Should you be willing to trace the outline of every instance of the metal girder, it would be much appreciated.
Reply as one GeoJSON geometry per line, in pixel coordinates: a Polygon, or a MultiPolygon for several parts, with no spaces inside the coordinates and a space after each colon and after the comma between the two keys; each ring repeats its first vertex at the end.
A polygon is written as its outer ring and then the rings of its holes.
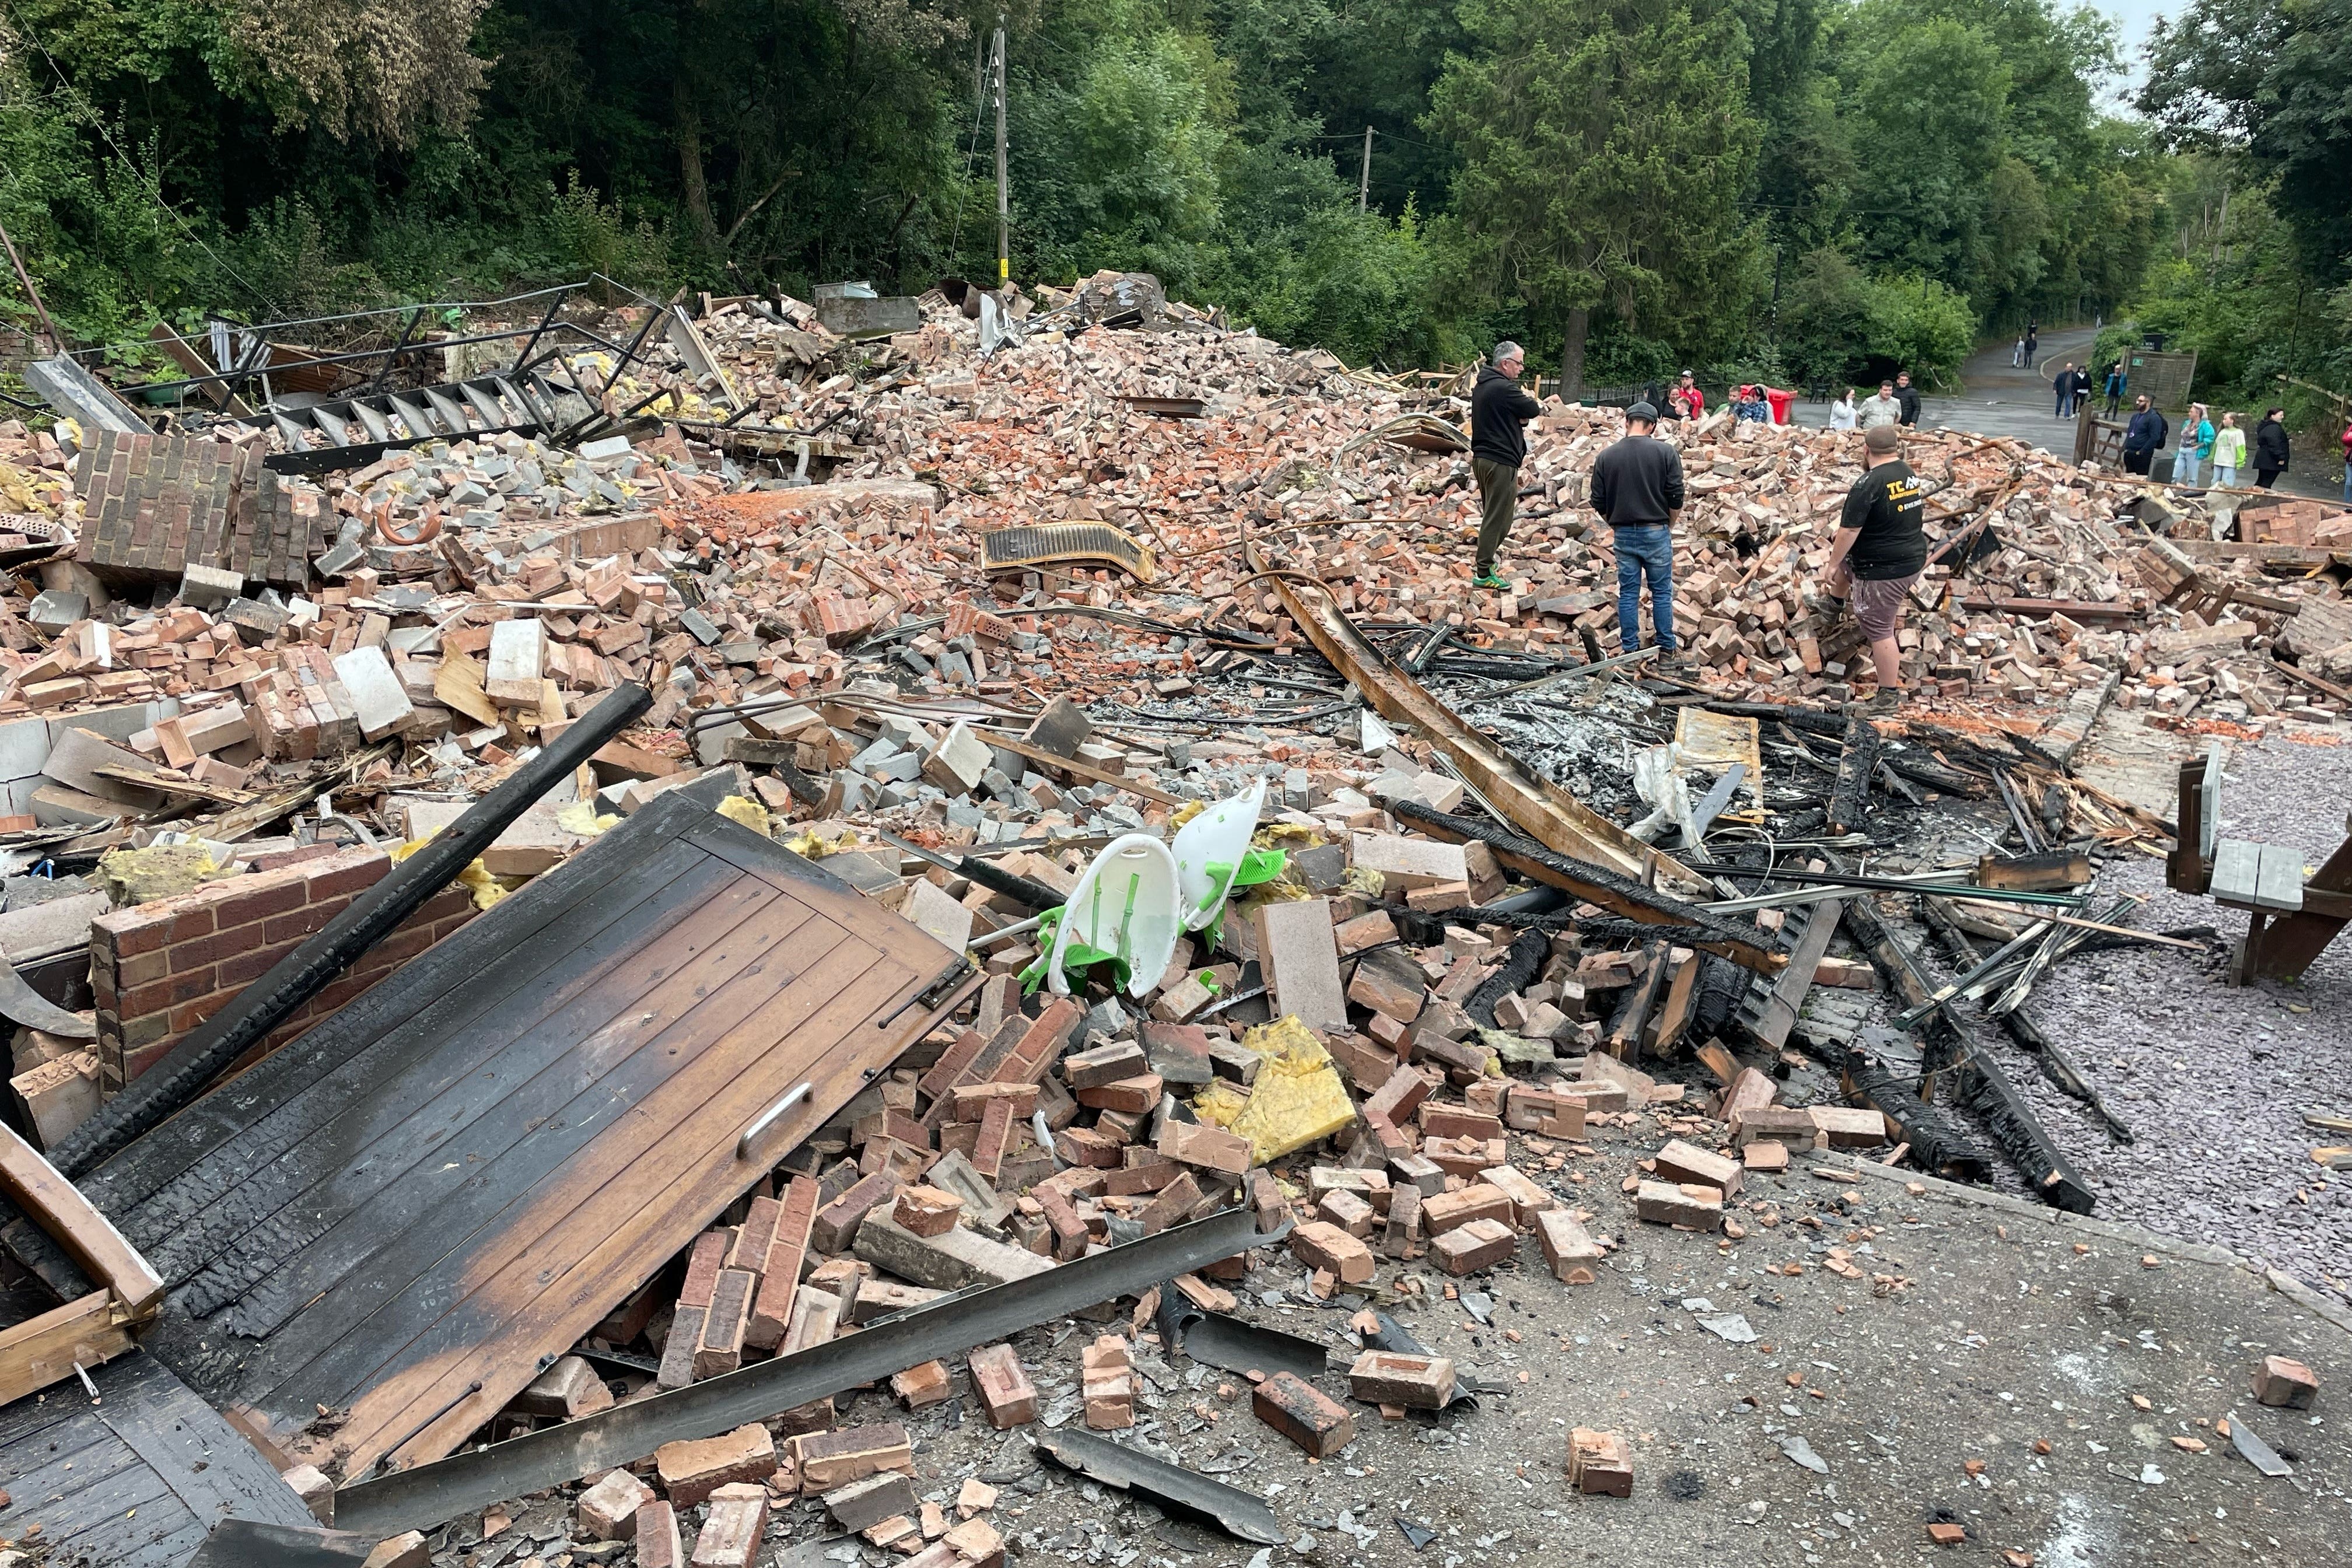
{"type": "Polygon", "coordinates": [[[1141,1290],[1252,1247],[1278,1241],[1282,1234],[1260,1235],[1252,1209],[1235,1208],[1016,1281],[950,1296],[831,1342],[646,1399],[347,1487],[335,1494],[338,1526],[382,1535],[432,1526],[467,1511],[646,1458],[664,1443],[708,1437],[975,1347],[1103,1301],[1141,1290]]]}
{"type": "Polygon", "coordinates": [[[1577,800],[1559,785],[1533,773],[1478,734],[1406,672],[1390,662],[1364,638],[1319,582],[1301,582],[1296,574],[1271,574],[1269,580],[1301,632],[1360,691],[1383,720],[1412,725],[1461,770],[1463,780],[1544,847],[1637,880],[1654,865],[1658,881],[1704,893],[1707,885],[1691,870],[1577,800]]]}
{"type": "Polygon", "coordinates": [[[1062,1465],[1119,1490],[1139,1492],[1171,1510],[1206,1520],[1243,1541],[1265,1545],[1284,1544],[1288,1539],[1274,1511],[1259,1498],[1209,1477],[1159,1459],[1078,1427],[1050,1430],[1034,1439],[1035,1447],[1062,1465]]]}

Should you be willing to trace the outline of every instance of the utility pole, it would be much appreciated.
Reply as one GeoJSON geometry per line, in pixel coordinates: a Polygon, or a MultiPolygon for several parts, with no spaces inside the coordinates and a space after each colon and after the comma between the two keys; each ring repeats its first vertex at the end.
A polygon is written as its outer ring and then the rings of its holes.
{"type": "Polygon", "coordinates": [[[1009,192],[1006,127],[1005,14],[1000,12],[993,37],[995,100],[995,139],[998,230],[997,259],[1000,291],[1009,285],[1009,192]]]}
{"type": "Polygon", "coordinates": [[[1368,212],[1370,166],[1372,150],[1373,128],[1369,124],[1365,127],[1360,185],[1360,214],[1368,212]]]}

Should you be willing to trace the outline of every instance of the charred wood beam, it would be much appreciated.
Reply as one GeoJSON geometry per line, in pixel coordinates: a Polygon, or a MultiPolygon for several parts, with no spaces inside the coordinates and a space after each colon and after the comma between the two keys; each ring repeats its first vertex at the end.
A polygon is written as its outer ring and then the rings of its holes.
{"type": "MultiPolygon", "coordinates": [[[[2002,1025],[2017,1045],[2034,1055],[2045,1077],[2062,1091],[2087,1105],[2102,1121],[2111,1139],[2126,1146],[2137,1141],[2129,1129],[2112,1110],[2062,1047],[2049,1038],[2019,1009],[2000,1016],[2002,1025]]],[[[1981,953],[1973,942],[1951,920],[1935,899],[1921,900],[1927,919],[1956,964],[1966,970],[1981,962],[1981,953]]]]}
{"type": "Polygon", "coordinates": [[[1496,1026],[1494,1010],[1496,1004],[1505,996],[1522,990],[1535,980],[1551,949],[1549,934],[1538,928],[1521,931],[1512,942],[1500,966],[1473,990],[1464,1003],[1464,1010],[1473,1021],[1489,1027],[1496,1026]]]}
{"type": "Polygon", "coordinates": [[[1696,945],[1761,973],[1776,972],[1786,962],[1781,954],[1760,942],[1758,928],[1731,921],[1600,866],[1556,853],[1532,839],[1477,820],[1439,812],[1420,803],[1402,799],[1391,803],[1391,813],[1400,819],[1449,842],[1478,841],[1489,846],[1500,865],[1529,879],[1560,889],[1643,925],[1697,927],[1706,934],[1696,945]]]}
{"type": "Polygon", "coordinates": [[[1829,824],[1835,832],[1857,831],[1866,822],[1872,784],[1883,745],[1876,727],[1858,715],[1850,721],[1844,737],[1839,770],[1829,805],[1829,824]]]}
{"type": "MultiPolygon", "coordinates": [[[[2090,1214],[2095,1197],[2074,1172],[1969,1025],[1948,1006],[1937,1005],[1922,1024],[1938,1050],[1938,1058],[1958,1086],[1963,1102],[1978,1114],[2001,1150],[2041,1199],[2070,1213],[2090,1214]]],[[[1848,900],[1843,916],[1848,931],[1871,958],[1874,968],[1906,1009],[1928,1004],[1934,987],[1913,956],[1896,942],[1866,899],[1848,900]]]]}
{"type": "Polygon", "coordinates": [[[1919,1167],[1949,1179],[1981,1184],[1990,1177],[1990,1158],[1937,1105],[1919,1099],[1914,1079],[1896,1074],[1867,1049],[1850,1048],[1840,1068],[1841,1083],[1847,1100],[1877,1110],[1895,1125],[1919,1167]]]}

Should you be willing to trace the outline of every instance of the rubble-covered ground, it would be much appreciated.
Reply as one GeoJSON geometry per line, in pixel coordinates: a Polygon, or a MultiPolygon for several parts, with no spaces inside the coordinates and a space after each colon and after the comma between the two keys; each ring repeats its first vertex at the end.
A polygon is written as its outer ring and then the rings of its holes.
{"type": "MultiPolygon", "coordinates": [[[[988,972],[978,997],[739,1199],[688,1252],[610,1287],[609,1316],[478,1436],[492,1439],[689,1386],[711,1348],[758,1364],[927,1303],[958,1246],[1009,1279],[1246,1204],[1275,1242],[1160,1289],[1317,1339],[1336,1359],[1297,1406],[1357,1435],[1318,1458],[1253,1409],[1253,1377],[1185,1359],[1131,1297],[1018,1335],[977,1388],[963,1353],[837,1400],[829,1423],[877,1457],[855,1466],[809,1450],[807,1409],[441,1526],[377,1564],[537,1568],[664,1558],[667,1528],[699,1568],[745,1568],[799,1541],[820,1561],[989,1568],[1010,1555],[1108,1563],[1630,1561],[1706,1552],[1760,1562],[1907,1561],[1958,1530],[1961,1553],[2014,1563],[2176,1563],[2193,1546],[2300,1563],[2343,1529],[2345,1460],[2326,1437],[2347,1364],[2342,1314],[2293,1283],[2346,1289],[2340,1199],[2298,1111],[2334,1110],[2347,953],[2331,951],[2298,991],[2223,989],[2218,954],[2123,943],[2062,958],[2034,990],[2032,1016],[2139,1137],[2121,1147],[1992,1029],[1990,1051],[2098,1201],[2091,1222],[1997,1198],[2035,1182],[1981,1115],[1937,1102],[1988,1184],[1952,1189],[1899,1163],[1920,1152],[1843,1083],[1896,1010],[1885,962],[1849,929],[1797,975],[1804,1018],[1763,1034],[1764,978],[1724,955],[1796,948],[1807,875],[1973,875],[1979,856],[2078,846],[2142,932],[2244,919],[2160,890],[2166,763],[2119,795],[2069,767],[2100,712],[2144,735],[2244,739],[2223,805],[2230,831],[2328,852],[2350,784],[2336,740],[2352,668],[2344,510],[2308,501],[2244,512],[1950,430],[1914,437],[1945,542],[1904,636],[1912,702],[1875,728],[1848,716],[1869,667],[1818,578],[1859,450],[1852,436],[1713,420],[1672,430],[1692,483],[1675,563],[1687,666],[1580,668],[1616,647],[1614,563],[1582,485],[1621,416],[1554,402],[1536,423],[1503,592],[1468,584],[1475,504],[1454,399],[1157,306],[1134,331],[1102,279],[985,357],[975,323],[932,297],[920,331],[851,344],[793,302],[725,302],[701,326],[754,418],[725,436],[729,390],[671,357],[625,370],[577,355],[583,390],[647,420],[570,450],[520,433],[396,450],[316,480],[262,470],[276,434],[217,424],[146,438],[0,426],[5,504],[78,543],[45,552],[30,524],[0,630],[9,919],[37,916],[68,969],[86,942],[92,1042],[18,1032],[19,1120],[52,1148],[227,999],[118,940],[212,886],[430,835],[625,680],[652,689],[652,710],[468,869],[475,920],[660,794],[715,774],[733,818],[817,860],[988,972]],[[1118,1000],[1109,963],[1048,974],[1034,908],[953,863],[973,852],[1066,900],[1111,837],[1171,838],[1200,809],[1263,786],[1250,871],[1118,1000]],[[1279,590],[1306,583],[1492,745],[1604,818],[1618,879],[1547,887],[1487,810],[1449,736],[1418,729],[1328,661],[1279,590]],[[1074,1479],[1028,1451],[1024,1385],[1039,1418],[1118,1433],[1268,1500],[1286,1538],[1263,1551],[1074,1479]],[[1388,1310],[1477,1405],[1411,1415],[1348,1376],[1362,1309],[1388,1310]],[[1679,866],[1644,854],[1726,769],[1696,740],[1714,722],[1761,766],[1679,866]],[[1089,549],[990,570],[990,534],[1068,522],[1102,524],[1089,549]],[[2308,1363],[2321,1391],[2308,1412],[2253,1405],[2252,1370],[2272,1353],[2308,1363]],[[2215,1424],[2235,1411],[2299,1470],[2263,1479],[2215,1424]],[[1602,1486],[1622,1444],[1631,1500],[1567,1483],[1573,1431],[1602,1486]],[[2291,1280],[2107,1223],[2228,1247],[2291,1280]],[[905,1510],[814,1544],[887,1490],[905,1510]],[[154,524],[191,492],[192,533],[154,524]]],[[[1937,983],[1954,973],[1927,915],[2000,942],[2032,908],[1872,889],[1857,894],[1937,983]]],[[[352,1480],[330,1412],[277,1436],[306,1497],[352,1480]]]]}

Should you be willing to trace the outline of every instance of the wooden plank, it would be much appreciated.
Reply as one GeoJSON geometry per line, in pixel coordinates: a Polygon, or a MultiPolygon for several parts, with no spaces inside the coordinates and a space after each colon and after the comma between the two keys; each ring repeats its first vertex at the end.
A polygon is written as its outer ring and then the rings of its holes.
{"type": "MultiPolygon", "coordinates": [[[[221,1321],[237,1334],[272,1335],[295,1313],[316,1302],[318,1322],[331,1323],[346,1273],[366,1264],[373,1273],[397,1268],[411,1253],[421,1259],[445,1257],[470,1234],[464,1225],[515,1176],[517,1149],[529,1141],[528,1157],[551,1164],[570,1150],[604,1133],[614,1108],[641,1084],[681,1065],[654,1045],[680,1016],[705,1004],[705,993],[791,941],[811,941],[801,921],[779,921],[773,931],[747,930],[706,963],[692,963],[592,1029],[568,1039],[550,1029],[535,1046],[531,1070],[471,1115],[451,1142],[402,1172],[403,1180],[375,1184],[335,1215],[313,1239],[268,1252],[252,1281],[221,1321]],[[630,1062],[631,1051],[653,1052],[645,1061],[630,1062]]],[[[272,1353],[284,1354],[300,1337],[289,1336],[272,1353]]],[[[307,1212],[313,1200],[306,1194],[296,1205],[307,1212]]]]}
{"type": "Polygon", "coordinates": [[[1843,897],[1823,900],[1812,907],[1810,920],[1764,1007],[1754,1031],[1760,1042],[1775,1049],[1785,1046],[1812,984],[1812,977],[1835,932],[1848,900],[1843,897]]]}
{"type": "Polygon", "coordinates": [[[467,1279],[484,1281],[462,1308],[441,1312],[428,1332],[405,1348],[405,1367],[352,1402],[352,1420],[336,1436],[352,1468],[365,1468],[414,1423],[415,1410],[439,1410],[478,1379],[487,1393],[459,1405],[430,1428],[434,1438],[402,1449],[411,1459],[446,1452],[512,1395],[497,1388],[509,1375],[481,1347],[490,1322],[562,1345],[572,1342],[599,1321],[613,1279],[635,1272],[631,1289],[662,1264],[684,1238],[712,1222],[750,1180],[732,1151],[736,1136],[787,1086],[806,1078],[817,1108],[803,1125],[814,1127],[863,1087],[866,1070],[887,1063],[907,1042],[897,1029],[874,1029],[873,1021],[929,977],[879,954],[846,947],[772,1003],[765,1018],[737,1032],[753,1042],[774,1041],[754,1054],[735,1052],[711,1064],[722,1088],[711,1096],[698,1084],[675,1078],[635,1107],[660,1134],[640,1152],[593,1148],[525,1197],[541,1210],[507,1226],[495,1247],[469,1259],[467,1279]],[[515,1288],[567,1262],[574,1277],[563,1295],[515,1288]],[[594,1239],[593,1250],[572,1262],[556,1236],[572,1231],[594,1239]],[[809,1043],[792,1038],[804,1026],[812,1038],[834,1043],[811,1066],[809,1043]],[[518,1254],[509,1247],[525,1237],[530,1246],[518,1254]]]}
{"type": "MultiPolygon", "coordinates": [[[[606,974],[656,922],[675,920],[689,900],[706,900],[718,883],[689,872],[586,927],[567,967],[560,949],[533,962],[486,965],[455,994],[461,1007],[429,1006],[324,1072],[285,1074],[296,1082],[273,1109],[236,1141],[217,1147],[153,1194],[129,1217],[175,1285],[246,1227],[248,1209],[272,1207],[247,1195],[273,1189],[288,1196],[304,1190],[298,1178],[322,1174],[304,1154],[305,1145],[339,1142],[327,1169],[362,1163],[377,1137],[415,1138],[408,1124],[419,1105],[448,1112],[443,1097],[460,1085],[478,1097],[494,1095],[505,1086],[499,1054],[548,1019],[579,1006],[584,996],[624,977],[606,974]]],[[[454,1126],[417,1139],[419,1155],[456,1130],[454,1126]]],[[[265,1093],[286,1086],[283,1079],[255,1086],[265,1093]]]]}
{"type": "MultiPolygon", "coordinates": [[[[736,1161],[735,1138],[785,1088],[807,1079],[814,1093],[781,1132],[777,1150],[839,1109],[929,1022],[902,1003],[948,968],[955,954],[813,866],[680,796],[657,801],[540,884],[580,879],[601,890],[608,864],[650,883],[650,846],[700,869],[661,868],[668,889],[704,889],[685,912],[641,921],[555,890],[541,903],[599,910],[596,939],[562,917],[535,918],[529,889],[403,971],[400,1005],[351,1006],[304,1038],[310,1051],[273,1072],[274,1058],[189,1110],[210,1117],[204,1137],[165,1139],[172,1173],[121,1184],[153,1194],[131,1212],[202,1226],[188,1205],[201,1193],[228,1194],[242,1213],[173,1255],[186,1278],[152,1343],[289,1444],[323,1405],[350,1406],[351,1419],[331,1440],[354,1472],[393,1449],[406,1462],[442,1454],[519,1391],[545,1354],[561,1353],[765,1171],[767,1161],[736,1161]],[[520,943],[508,941],[509,910],[530,929],[520,943]],[[207,1104],[235,1090],[252,1103],[234,1110],[207,1104]]],[[[641,886],[625,903],[642,914],[655,908],[641,886]]],[[[145,1139],[118,1159],[142,1161],[145,1139]]]]}
{"type": "Polygon", "coordinates": [[[247,1092],[233,1096],[208,1094],[133,1143],[80,1182],[92,1202],[120,1222],[215,1148],[245,1135],[299,1093],[358,1058],[350,1042],[386,1033],[412,1018],[429,1017],[439,1027],[454,1027],[475,1004],[484,1005],[531,983],[556,956],[488,959],[490,952],[504,945],[523,946],[559,921],[593,930],[698,866],[693,847],[666,843],[640,863],[604,860],[589,877],[570,870],[589,858],[583,852],[499,904],[500,941],[467,940],[471,923],[402,968],[403,984],[371,988],[335,1015],[332,1036],[308,1033],[239,1076],[247,1092]]]}
{"type": "Polygon", "coordinates": [[[128,1314],[143,1317],[160,1302],[163,1284],[156,1272],[81,1193],[13,1131],[0,1125],[0,1189],[75,1258],[96,1283],[118,1300],[128,1314]]]}
{"type": "Polygon", "coordinates": [[[2253,900],[2261,908],[2292,912],[2300,910],[2303,904],[2303,858],[2300,852],[2284,846],[2261,845],[2253,900]]]}
{"type": "Polygon", "coordinates": [[[1011,751],[1049,771],[1058,770],[1092,783],[1108,784],[1159,804],[1175,806],[1184,804],[1178,797],[1139,781],[1096,768],[1076,759],[1060,756],[1018,738],[993,731],[984,731],[982,737],[991,745],[1011,751]]]}
{"type": "Polygon", "coordinates": [[[2262,847],[2249,840],[2221,838],[2215,847],[2209,887],[2214,899],[2251,903],[2255,897],[2262,847]]]}
{"type": "Polygon", "coordinates": [[[126,1316],[118,1311],[112,1295],[103,1289],[0,1331],[0,1403],[15,1401],[74,1375],[76,1365],[88,1369],[134,1349],[126,1316]]]}
{"type": "Polygon", "coordinates": [[[20,1402],[0,1410],[0,1485],[12,1498],[0,1534],[47,1543],[54,1562],[89,1561],[156,1568],[181,1568],[214,1523],[230,1515],[290,1526],[311,1522],[304,1506],[257,1453],[153,1357],[135,1352],[91,1372],[101,1400],[95,1405],[79,1396],[20,1402]]]}
{"type": "Polygon", "coordinates": [[[2342,930],[2352,909],[2347,909],[2347,889],[2352,889],[2352,837],[2347,837],[2304,886],[2304,910],[2276,921],[2267,933],[2261,956],[2260,976],[2288,981],[2298,978],[2314,960],[2342,930]]]}
{"type": "Polygon", "coordinates": [[[194,1268],[184,1255],[173,1257],[180,1310],[200,1317],[235,1304],[226,1324],[236,1334],[268,1335],[295,1310],[423,1215],[436,1195],[478,1176],[504,1151],[541,1127],[592,1137],[602,1122],[578,1115],[577,1098],[591,1091],[606,1057],[601,1049],[618,1018],[628,1016],[637,1028],[695,1005],[701,991],[794,934],[803,921],[789,916],[744,932],[776,900],[767,889],[738,886],[677,927],[677,940],[698,944],[731,940],[714,963],[702,957],[669,973],[673,953],[639,952],[592,975],[600,982],[569,1006],[502,1045],[470,1075],[457,1071],[457,1053],[436,1048],[416,1064],[417,1085],[394,1079],[382,1093],[325,1125],[223,1202],[268,1222],[241,1237],[233,1252],[215,1242],[194,1268]],[[407,1119],[394,1121],[382,1113],[384,1105],[410,1108],[407,1119]],[[283,1274],[287,1285],[259,1289],[263,1279],[283,1274]]]}

